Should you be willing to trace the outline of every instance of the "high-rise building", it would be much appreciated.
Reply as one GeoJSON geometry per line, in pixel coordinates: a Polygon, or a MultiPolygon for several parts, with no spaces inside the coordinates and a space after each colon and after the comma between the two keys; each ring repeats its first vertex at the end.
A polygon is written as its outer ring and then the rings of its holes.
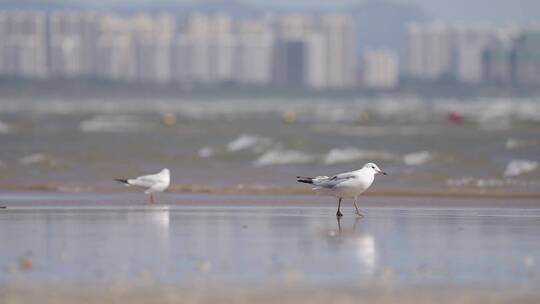
{"type": "Polygon", "coordinates": [[[273,57],[274,66],[273,77],[273,83],[278,86],[295,87],[303,87],[307,85],[305,76],[308,69],[306,64],[307,56],[306,36],[313,30],[313,22],[312,17],[299,14],[288,14],[286,15],[278,16],[275,21],[275,28],[277,40],[275,46],[273,57]]]}
{"type": "Polygon", "coordinates": [[[48,64],[49,74],[54,77],[91,77],[95,76],[96,51],[95,47],[95,43],[98,39],[99,29],[102,14],[90,11],[59,11],[50,13],[49,20],[49,30],[48,45],[49,49],[48,64]]]}
{"type": "Polygon", "coordinates": [[[323,15],[319,18],[297,14],[290,14],[277,17],[276,30],[277,40],[275,54],[274,84],[291,86],[290,79],[293,78],[298,80],[297,69],[303,67],[302,85],[317,89],[340,89],[354,86],[356,81],[355,72],[355,58],[353,24],[351,19],[348,15],[332,14],[323,15]]]}
{"type": "Polygon", "coordinates": [[[371,50],[369,51],[365,51],[362,56],[362,63],[361,67],[362,71],[362,85],[368,88],[381,89],[390,89],[396,87],[399,82],[399,68],[397,55],[393,52],[388,50],[371,50]]]}
{"type": "Polygon", "coordinates": [[[447,26],[441,23],[418,24],[414,23],[408,26],[407,31],[407,57],[408,73],[411,77],[424,80],[435,80],[449,74],[450,73],[452,56],[452,36],[451,29],[447,26]]]}
{"type": "Polygon", "coordinates": [[[183,34],[176,34],[172,45],[171,54],[171,77],[174,82],[186,85],[191,85],[194,81],[192,73],[192,60],[193,56],[191,53],[193,48],[192,47],[191,41],[187,35],[183,34]]]}
{"type": "Polygon", "coordinates": [[[530,86],[540,86],[540,28],[532,28],[525,31],[522,36],[518,39],[515,47],[513,59],[514,61],[514,71],[515,83],[519,85],[530,86]]]}
{"type": "Polygon", "coordinates": [[[234,80],[241,84],[256,85],[269,85],[272,80],[272,57],[274,45],[274,35],[271,26],[268,21],[264,20],[245,20],[239,22],[237,30],[237,41],[236,48],[234,52],[234,80]]]}
{"type": "Polygon", "coordinates": [[[6,11],[0,13],[0,74],[26,78],[42,78],[47,76],[47,70],[46,25],[46,17],[44,13],[23,11],[6,11]]]}
{"type": "Polygon", "coordinates": [[[354,86],[356,83],[355,73],[356,69],[355,54],[354,25],[351,17],[347,15],[335,14],[321,15],[320,22],[320,30],[324,38],[326,44],[325,53],[326,58],[325,62],[327,77],[327,86],[330,88],[345,88],[354,86]]]}
{"type": "Polygon", "coordinates": [[[326,37],[321,32],[312,32],[306,36],[306,67],[305,71],[306,77],[306,85],[315,89],[324,89],[329,87],[328,78],[328,62],[326,37]]]}
{"type": "MultiPolygon", "coordinates": [[[[233,23],[230,17],[221,14],[213,15],[193,14],[188,19],[186,29],[179,38],[180,42],[176,43],[175,54],[177,66],[182,62],[185,67],[188,71],[187,75],[193,82],[200,83],[216,83],[228,81],[232,81],[233,77],[233,60],[236,41],[232,31],[233,23]]],[[[185,73],[181,73],[174,78],[181,79],[185,73]]]]}
{"type": "Polygon", "coordinates": [[[483,60],[484,52],[493,40],[492,34],[489,28],[481,27],[466,27],[462,26],[455,29],[453,34],[454,50],[453,65],[455,78],[463,83],[472,84],[480,84],[483,80],[483,60]]]}
{"type": "Polygon", "coordinates": [[[131,24],[127,19],[108,14],[101,19],[98,37],[96,44],[96,76],[101,78],[122,81],[134,81],[137,79],[135,53],[132,34],[131,33],[131,24]]]}
{"type": "Polygon", "coordinates": [[[171,62],[172,40],[175,34],[175,22],[173,17],[168,15],[164,15],[152,17],[145,15],[138,15],[129,20],[132,31],[135,62],[135,70],[137,81],[155,83],[166,83],[172,81],[171,62]]]}
{"type": "Polygon", "coordinates": [[[497,85],[511,85],[514,77],[514,70],[513,61],[515,42],[517,38],[521,35],[521,31],[518,27],[495,28],[492,33],[493,36],[488,47],[484,52],[483,57],[484,80],[485,82],[497,85]]]}

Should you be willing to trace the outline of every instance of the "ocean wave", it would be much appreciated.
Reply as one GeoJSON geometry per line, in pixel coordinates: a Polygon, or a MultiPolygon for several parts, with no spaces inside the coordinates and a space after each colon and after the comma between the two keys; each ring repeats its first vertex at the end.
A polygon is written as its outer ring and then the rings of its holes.
{"type": "Polygon", "coordinates": [[[538,162],[534,161],[526,160],[511,160],[507,165],[504,174],[505,177],[512,177],[516,176],[536,170],[538,167],[538,162]]]}
{"type": "Polygon", "coordinates": [[[0,134],[11,133],[13,130],[13,128],[8,124],[4,122],[0,121],[0,134]]]}
{"type": "Polygon", "coordinates": [[[505,143],[505,148],[508,150],[519,149],[523,148],[539,146],[540,145],[540,141],[534,140],[528,140],[513,138],[508,138],[505,143]]]}
{"type": "Polygon", "coordinates": [[[323,162],[326,165],[331,165],[339,163],[346,163],[361,160],[394,160],[399,158],[393,154],[384,151],[366,150],[362,150],[354,148],[346,148],[340,149],[336,148],[329,151],[324,157],[323,162]]]}
{"type": "Polygon", "coordinates": [[[446,181],[446,185],[453,187],[462,187],[469,186],[473,185],[473,184],[476,179],[473,177],[469,176],[465,176],[465,177],[456,178],[452,179],[447,179],[446,181]]]}
{"type": "Polygon", "coordinates": [[[433,156],[432,155],[429,151],[418,151],[420,152],[415,152],[407,154],[403,156],[403,162],[408,166],[416,166],[424,164],[432,160],[433,156]]]}
{"type": "Polygon", "coordinates": [[[258,167],[261,166],[277,165],[292,164],[303,164],[312,162],[316,160],[317,156],[294,150],[285,150],[275,149],[268,151],[255,160],[253,164],[258,167]]]}
{"type": "Polygon", "coordinates": [[[40,153],[34,153],[22,157],[18,160],[20,164],[25,165],[35,165],[44,164],[52,167],[56,166],[57,162],[50,156],[40,153]]]}
{"type": "Polygon", "coordinates": [[[98,115],[88,120],[82,121],[79,126],[81,131],[86,132],[128,132],[139,131],[145,129],[149,129],[154,127],[154,125],[143,121],[138,117],[134,115],[113,115],[107,114],[105,115],[98,115]]]}
{"type": "Polygon", "coordinates": [[[242,134],[235,139],[227,144],[227,151],[231,152],[235,152],[243,150],[250,149],[256,153],[260,153],[270,147],[273,143],[272,139],[255,135],[247,134],[242,134]]]}
{"type": "Polygon", "coordinates": [[[198,156],[202,158],[208,158],[214,156],[216,152],[213,147],[206,146],[202,148],[198,151],[198,156]]]}

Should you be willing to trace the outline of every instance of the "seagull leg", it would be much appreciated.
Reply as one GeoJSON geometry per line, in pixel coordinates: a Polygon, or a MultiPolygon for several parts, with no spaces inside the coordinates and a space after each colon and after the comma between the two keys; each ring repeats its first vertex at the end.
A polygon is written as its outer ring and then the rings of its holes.
{"type": "Polygon", "coordinates": [[[363,215],[361,214],[357,204],[357,201],[358,197],[356,196],[355,195],[354,200],[355,213],[357,217],[362,217],[363,215]]]}
{"type": "Polygon", "coordinates": [[[342,199],[341,196],[338,201],[338,208],[336,214],[337,217],[342,217],[343,215],[340,210],[340,207],[342,199]]]}
{"type": "Polygon", "coordinates": [[[152,204],[156,204],[155,203],[153,196],[153,193],[151,193],[150,196],[150,201],[152,204]]]}

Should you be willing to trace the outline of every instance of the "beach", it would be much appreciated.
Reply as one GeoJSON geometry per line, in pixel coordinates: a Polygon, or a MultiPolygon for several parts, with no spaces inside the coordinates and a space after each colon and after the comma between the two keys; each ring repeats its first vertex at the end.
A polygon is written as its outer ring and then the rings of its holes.
{"type": "Polygon", "coordinates": [[[352,204],[348,201],[343,204],[344,217],[339,221],[335,216],[336,203],[333,199],[309,195],[263,195],[241,194],[167,193],[158,196],[156,205],[147,204],[146,197],[138,193],[68,193],[33,191],[3,191],[0,195],[0,228],[0,243],[6,244],[0,254],[0,298],[3,303],[70,303],[83,300],[87,303],[120,302],[145,303],[224,303],[324,303],[331,300],[337,303],[392,303],[398,300],[404,303],[534,303],[540,300],[538,266],[540,255],[540,203],[537,199],[363,196],[360,206],[365,217],[355,219],[352,204]]]}

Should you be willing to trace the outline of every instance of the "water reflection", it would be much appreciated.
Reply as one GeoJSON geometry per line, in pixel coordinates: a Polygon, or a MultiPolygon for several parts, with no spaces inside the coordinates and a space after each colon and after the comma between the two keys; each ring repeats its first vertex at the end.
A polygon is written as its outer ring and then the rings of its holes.
{"type": "Polygon", "coordinates": [[[336,218],[340,240],[341,239],[350,243],[349,245],[354,251],[358,265],[365,275],[372,275],[376,268],[376,252],[375,239],[372,234],[359,228],[361,220],[363,219],[355,217],[352,221],[351,229],[343,228],[341,223],[342,219],[341,217],[336,217],[336,218]]]}
{"type": "Polygon", "coordinates": [[[0,213],[0,242],[4,244],[0,253],[0,281],[19,279],[97,281],[124,278],[136,280],[146,274],[165,282],[184,282],[220,279],[237,281],[284,280],[290,279],[358,285],[371,283],[385,273],[392,273],[396,281],[402,284],[432,283],[483,284],[538,282],[536,264],[540,257],[540,210],[490,209],[437,210],[421,209],[369,209],[369,215],[363,218],[346,217],[336,220],[332,208],[267,207],[146,207],[138,209],[96,209],[7,210],[0,213]],[[28,257],[34,263],[31,271],[22,271],[17,264],[21,257],[28,257]]]}

